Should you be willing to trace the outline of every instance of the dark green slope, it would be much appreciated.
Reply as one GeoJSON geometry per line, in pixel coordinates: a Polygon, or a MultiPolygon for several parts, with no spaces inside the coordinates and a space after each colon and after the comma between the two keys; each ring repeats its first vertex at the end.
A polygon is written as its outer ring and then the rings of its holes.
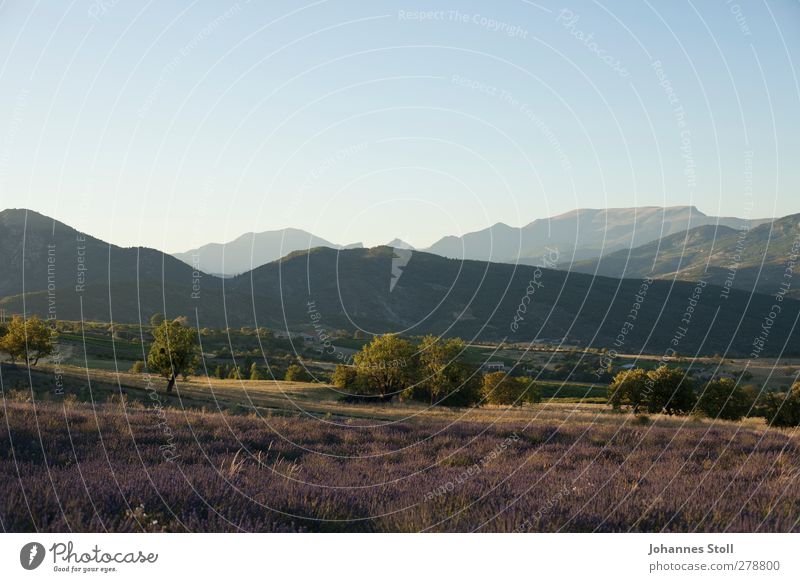
{"type": "MultiPolygon", "coordinates": [[[[53,312],[58,319],[80,319],[102,321],[137,322],[140,316],[146,321],[153,313],[166,311],[168,315],[190,315],[199,301],[192,299],[194,277],[192,268],[171,256],[151,248],[121,248],[84,234],[62,223],[29,210],[7,210],[0,213],[0,306],[8,315],[25,311],[45,316],[53,312]]],[[[219,297],[222,282],[214,277],[200,276],[202,294],[219,297]]]]}
{"type": "MultiPolygon", "coordinates": [[[[136,323],[166,309],[168,316],[186,315],[197,326],[257,326],[313,332],[315,323],[323,329],[363,329],[371,333],[399,332],[455,335],[470,339],[522,341],[568,337],[568,343],[612,348],[640,291],[641,282],[507,264],[454,260],[423,252],[413,252],[405,266],[391,248],[340,250],[320,248],[295,253],[229,280],[201,274],[199,296],[193,296],[197,276],[188,265],[153,249],[123,249],[89,237],[82,243],[76,230],[41,216],[15,212],[0,214],[0,267],[3,273],[0,306],[10,314],[25,311],[46,316],[54,296],[57,318],[136,323]],[[78,249],[83,244],[88,272],[83,292],[76,291],[78,249]],[[48,244],[55,245],[55,285],[48,291],[48,244]],[[26,294],[21,296],[23,268],[26,294]],[[393,266],[397,281],[391,292],[393,266]]],[[[733,290],[726,300],[718,287],[709,286],[702,292],[684,336],[675,347],[680,353],[712,353],[749,354],[774,301],[770,296],[733,290]]],[[[678,330],[696,285],[681,281],[656,281],[649,287],[638,316],[618,351],[663,353],[678,330]]],[[[800,302],[786,300],[770,332],[763,355],[779,353],[795,322],[800,302]]],[[[795,331],[789,339],[789,353],[800,351],[795,331]]]]}
{"type": "MultiPolygon", "coordinates": [[[[611,348],[626,321],[641,286],[641,281],[614,279],[524,266],[449,259],[416,251],[406,266],[392,293],[389,289],[394,251],[387,247],[342,251],[319,249],[298,253],[227,282],[228,312],[254,311],[257,317],[246,324],[309,329],[313,323],[307,304],[312,300],[322,328],[362,329],[374,333],[388,332],[431,333],[473,338],[515,341],[568,336],[570,343],[611,348]],[[516,330],[511,326],[532,281],[538,282],[516,330]]],[[[720,288],[709,285],[701,292],[699,301],[691,301],[696,284],[682,281],[654,281],[649,287],[633,327],[626,333],[623,351],[664,352],[681,326],[688,329],[675,347],[679,353],[749,353],[774,300],[770,296],[733,291],[724,299],[720,288]],[[689,307],[693,310],[688,327],[680,323],[689,307]]],[[[778,353],[796,319],[800,302],[785,300],[782,314],[774,321],[767,344],[769,353],[778,353]]],[[[796,331],[790,340],[790,352],[800,352],[796,331]]]]}
{"type": "MultiPolygon", "coordinates": [[[[800,214],[796,213],[746,231],[720,226],[705,225],[634,248],[613,252],[598,259],[576,262],[570,267],[574,271],[619,278],[624,277],[638,278],[650,274],[655,277],[665,279],[696,280],[707,271],[710,282],[748,291],[754,290],[761,293],[774,294],[786,280],[785,275],[788,262],[794,260],[800,247],[800,214]]],[[[792,281],[789,296],[800,299],[800,281],[792,281]]]]}

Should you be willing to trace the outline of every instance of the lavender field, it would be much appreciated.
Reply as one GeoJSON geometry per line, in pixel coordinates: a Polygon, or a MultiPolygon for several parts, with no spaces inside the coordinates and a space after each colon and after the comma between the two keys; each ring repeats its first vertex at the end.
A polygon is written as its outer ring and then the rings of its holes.
{"type": "Polygon", "coordinates": [[[161,414],[143,405],[4,401],[0,433],[0,527],[9,532],[259,531],[266,532],[568,531],[573,532],[677,531],[786,532],[800,530],[800,447],[792,434],[750,425],[667,421],[637,422],[632,416],[605,414],[601,423],[563,413],[562,417],[530,415],[529,422],[457,421],[427,418],[382,424],[338,417],[250,416],[171,409],[161,414]]]}

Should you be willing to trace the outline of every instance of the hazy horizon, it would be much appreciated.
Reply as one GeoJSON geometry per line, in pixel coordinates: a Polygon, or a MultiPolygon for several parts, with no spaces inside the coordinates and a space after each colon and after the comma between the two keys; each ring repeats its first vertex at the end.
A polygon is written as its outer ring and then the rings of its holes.
{"type": "MultiPolygon", "coordinates": [[[[303,231],[326,240],[331,243],[343,246],[361,243],[367,248],[386,245],[391,242],[398,240],[410,244],[417,250],[425,250],[434,243],[448,236],[461,237],[474,231],[455,233],[445,232],[429,243],[421,245],[400,236],[390,236],[372,244],[362,240],[352,240],[344,241],[323,237],[318,234],[293,225],[282,227],[252,231],[244,231],[226,240],[219,240],[211,238],[197,246],[178,249],[165,249],[144,244],[124,245],[112,240],[104,239],[90,230],[78,229],[84,234],[100,238],[106,242],[120,247],[131,246],[137,246],[154,248],[173,255],[183,254],[199,247],[211,244],[225,245],[247,235],[292,230],[303,231]]],[[[32,211],[71,227],[78,228],[59,217],[49,215],[44,211],[33,208],[9,207],[0,210],[0,212],[9,210],[32,211]]],[[[607,208],[577,208],[549,217],[541,217],[541,219],[553,218],[578,211],[596,211],[625,210],[625,207],[611,207],[607,208]]],[[[755,215],[745,219],[740,216],[717,216],[717,218],[740,218],[744,220],[777,219],[795,214],[800,214],[800,210],[783,215],[769,216],[755,215]]],[[[476,230],[481,230],[502,224],[514,228],[521,228],[538,219],[536,219],[518,224],[509,224],[501,222],[491,224],[476,230]]],[[[689,205],[676,205],[667,207],[641,206],[636,208],[640,209],[651,208],[681,208],[689,205]]],[[[694,207],[705,215],[715,217],[702,209],[694,207]]]]}

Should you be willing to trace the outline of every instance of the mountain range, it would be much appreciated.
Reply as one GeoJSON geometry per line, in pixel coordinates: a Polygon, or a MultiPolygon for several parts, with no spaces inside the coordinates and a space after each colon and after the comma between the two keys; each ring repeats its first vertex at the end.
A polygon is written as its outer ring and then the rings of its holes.
{"type": "MultiPolygon", "coordinates": [[[[770,222],[770,219],[743,220],[738,218],[709,216],[692,206],[580,209],[549,218],[539,219],[519,228],[500,223],[488,228],[458,236],[445,236],[429,247],[421,250],[449,258],[538,265],[544,256],[552,260],[556,252],[561,266],[599,257],[620,250],[633,248],[701,226],[710,225],[740,229],[746,225],[753,227],[770,222]]],[[[212,243],[174,256],[192,266],[227,277],[243,273],[283,257],[294,251],[322,247],[338,249],[363,248],[363,244],[340,245],[300,229],[287,229],[245,234],[228,243],[212,243]]],[[[395,239],[385,245],[396,248],[415,249],[410,244],[399,239],[395,239]]]]}
{"type": "MultiPolygon", "coordinates": [[[[520,341],[567,338],[570,344],[611,348],[635,309],[635,321],[624,334],[624,350],[662,353],[671,347],[683,353],[749,354],[775,299],[767,295],[708,285],[698,290],[697,283],[674,280],[646,282],[531,266],[447,258],[421,251],[408,252],[399,270],[397,247],[337,249],[323,247],[301,250],[229,279],[208,274],[156,249],[121,248],[79,232],[62,223],[28,210],[10,210],[0,213],[0,307],[8,314],[23,312],[74,320],[145,322],[155,312],[171,317],[186,315],[193,325],[221,327],[246,325],[315,332],[321,328],[376,333],[396,332],[458,335],[466,339],[520,341]]],[[[800,351],[795,324],[800,313],[800,302],[785,299],[780,316],[773,321],[762,355],[800,351]]]]}
{"type": "MultiPolygon", "coordinates": [[[[446,236],[425,250],[445,257],[528,264],[539,264],[544,256],[552,257],[553,249],[557,250],[560,264],[569,264],[578,260],[593,258],[622,249],[633,248],[670,235],[704,225],[712,224],[739,228],[744,221],[738,218],[709,216],[692,206],[595,209],[579,209],[549,218],[538,219],[520,228],[513,227],[500,223],[488,228],[461,236],[446,236]]],[[[750,220],[752,226],[767,222],[771,219],[750,220]]]]}
{"type": "Polygon", "coordinates": [[[254,268],[271,262],[298,250],[306,250],[318,247],[326,247],[338,249],[363,248],[362,244],[341,245],[335,244],[301,229],[287,228],[285,229],[255,233],[249,232],[227,243],[210,243],[182,253],[174,253],[174,257],[207,273],[228,277],[246,272],[254,268]]]}
{"type": "MultiPolygon", "coordinates": [[[[786,281],[787,267],[796,262],[800,249],[800,214],[794,214],[750,228],[732,228],[721,225],[705,225],[671,235],[632,249],[619,250],[595,259],[579,261],[568,267],[575,271],[618,278],[650,276],[661,279],[697,280],[702,276],[711,283],[728,287],[771,294],[777,293],[786,281]]],[[[789,286],[784,294],[800,299],[800,282],[789,286]]]]}

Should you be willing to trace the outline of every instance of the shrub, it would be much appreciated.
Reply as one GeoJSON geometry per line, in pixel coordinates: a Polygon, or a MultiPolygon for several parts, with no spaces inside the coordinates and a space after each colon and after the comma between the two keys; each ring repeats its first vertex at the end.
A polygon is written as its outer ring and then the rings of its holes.
{"type": "Polygon", "coordinates": [[[800,425],[800,382],[796,382],[788,392],[773,392],[765,394],[761,402],[761,409],[768,423],[773,426],[780,427],[790,427],[800,425]]]}
{"type": "Polygon", "coordinates": [[[136,374],[141,374],[144,370],[144,362],[142,361],[137,360],[133,364],[130,369],[130,372],[136,374]]]}
{"type": "Polygon", "coordinates": [[[533,383],[529,383],[528,379],[522,378],[511,377],[503,372],[496,372],[484,375],[482,391],[485,401],[490,404],[519,406],[526,402],[536,402],[540,401],[540,394],[537,386],[533,383]]]}
{"type": "Polygon", "coordinates": [[[307,370],[302,366],[297,364],[289,365],[285,374],[285,381],[298,382],[310,382],[312,379],[312,377],[307,370]]]}

